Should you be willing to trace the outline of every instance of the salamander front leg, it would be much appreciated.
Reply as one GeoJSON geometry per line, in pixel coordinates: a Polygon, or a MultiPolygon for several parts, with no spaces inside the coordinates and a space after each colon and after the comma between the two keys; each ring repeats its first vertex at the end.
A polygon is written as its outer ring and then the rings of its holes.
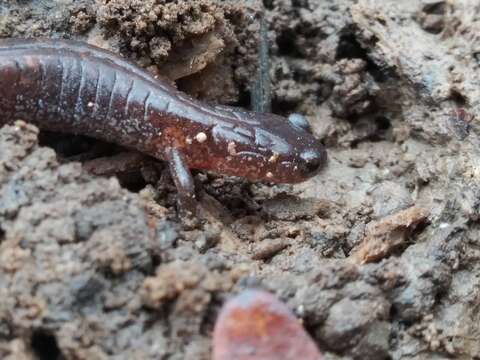
{"type": "Polygon", "coordinates": [[[186,215],[196,215],[197,203],[195,196],[195,187],[193,178],[182,154],[176,148],[169,148],[166,153],[168,163],[171,175],[178,192],[178,202],[179,210],[186,215]]]}

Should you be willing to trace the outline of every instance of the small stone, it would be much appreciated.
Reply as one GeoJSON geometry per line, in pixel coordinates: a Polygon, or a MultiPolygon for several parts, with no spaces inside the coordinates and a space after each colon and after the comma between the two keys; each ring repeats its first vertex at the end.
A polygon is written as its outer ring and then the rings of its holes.
{"type": "Polygon", "coordinates": [[[213,338],[213,360],[295,360],[299,359],[306,360],[321,360],[322,357],[314,342],[300,324],[298,320],[283,303],[267,292],[256,290],[246,290],[226,303],[222,309],[216,323],[213,338]]]}
{"type": "Polygon", "coordinates": [[[289,242],[285,239],[280,238],[278,239],[270,239],[264,240],[260,245],[256,246],[253,252],[252,257],[253,260],[266,260],[270,259],[276,255],[289,246],[289,242]]]}

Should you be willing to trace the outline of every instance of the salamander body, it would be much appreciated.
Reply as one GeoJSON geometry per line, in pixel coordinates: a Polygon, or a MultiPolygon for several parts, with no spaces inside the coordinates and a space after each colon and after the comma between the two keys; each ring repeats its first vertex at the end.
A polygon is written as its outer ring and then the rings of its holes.
{"type": "Polygon", "coordinates": [[[22,40],[11,39],[0,41],[0,125],[20,119],[33,123],[42,129],[89,136],[131,148],[169,162],[173,177],[177,186],[184,194],[193,193],[193,183],[188,169],[209,170],[223,174],[244,177],[253,181],[266,180],[270,182],[291,183],[302,181],[314,175],[326,163],[326,152],[316,139],[297,123],[275,115],[250,112],[235,108],[203,104],[180,92],[171,86],[156,79],[150,74],[128,61],[108,51],[80,42],[61,40],[22,40]]]}

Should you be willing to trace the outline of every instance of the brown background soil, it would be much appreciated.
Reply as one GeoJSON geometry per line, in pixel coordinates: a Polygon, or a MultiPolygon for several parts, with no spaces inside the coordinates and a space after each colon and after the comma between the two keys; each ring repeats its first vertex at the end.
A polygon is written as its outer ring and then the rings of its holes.
{"type": "MultiPolygon", "coordinates": [[[[160,162],[143,158],[142,167],[111,178],[90,175],[76,159],[91,165],[91,159],[114,155],[123,150],[87,139],[43,133],[23,122],[0,129],[0,359],[209,359],[212,327],[221,304],[233,294],[250,286],[274,291],[302,321],[328,359],[480,359],[479,305],[480,301],[480,185],[479,92],[480,6],[473,0],[454,1],[384,0],[263,0],[271,50],[272,110],[283,115],[296,111],[307,115],[316,136],[329,148],[329,167],[315,178],[298,185],[272,186],[209,174],[196,174],[205,224],[189,226],[177,218],[174,205],[176,193],[160,162]]],[[[249,106],[249,86],[256,73],[259,19],[254,1],[80,0],[0,1],[0,37],[63,37],[83,40],[119,53],[203,100],[249,106]]]]}

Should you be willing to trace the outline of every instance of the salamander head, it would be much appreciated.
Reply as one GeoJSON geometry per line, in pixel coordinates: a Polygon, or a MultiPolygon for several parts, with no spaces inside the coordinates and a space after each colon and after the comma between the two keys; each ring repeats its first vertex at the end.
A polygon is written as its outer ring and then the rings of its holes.
{"type": "Polygon", "coordinates": [[[322,145],[308,130],[308,122],[302,117],[298,115],[292,116],[288,119],[274,115],[249,112],[236,113],[240,121],[236,122],[234,128],[221,127],[214,136],[217,140],[221,139],[226,146],[229,159],[226,169],[220,166],[219,170],[228,174],[242,176],[254,181],[266,181],[280,183],[295,183],[303,181],[315,175],[325,166],[327,158],[326,151],[322,145]],[[229,162],[235,166],[228,166],[229,162]]]}
{"type": "Polygon", "coordinates": [[[327,156],[326,151],[322,145],[310,132],[309,123],[302,117],[297,115],[289,116],[289,120],[269,114],[265,116],[262,122],[262,127],[257,128],[256,133],[256,146],[266,152],[267,157],[271,151],[271,153],[267,167],[271,174],[267,173],[265,176],[273,182],[288,183],[300,182],[312,177],[318,173],[326,164],[327,156]]]}

